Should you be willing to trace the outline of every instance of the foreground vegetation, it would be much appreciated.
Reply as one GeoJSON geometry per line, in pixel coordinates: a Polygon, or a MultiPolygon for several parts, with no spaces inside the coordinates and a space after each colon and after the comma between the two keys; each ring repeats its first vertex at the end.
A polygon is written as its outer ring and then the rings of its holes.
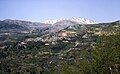
{"type": "Polygon", "coordinates": [[[114,74],[113,73],[115,74],[115,69],[114,65],[117,65],[117,73],[119,70],[119,73],[118,74],[120,73],[120,65],[119,67],[120,63],[120,35],[114,35],[116,36],[111,36],[103,37],[105,36],[98,38],[98,39],[97,43],[94,48],[92,48],[89,50],[82,50],[80,54],[81,55],[77,55],[81,58],[77,58],[72,64],[70,63],[65,64],[61,69],[60,73],[63,74],[112,74],[110,73],[114,74]]]}

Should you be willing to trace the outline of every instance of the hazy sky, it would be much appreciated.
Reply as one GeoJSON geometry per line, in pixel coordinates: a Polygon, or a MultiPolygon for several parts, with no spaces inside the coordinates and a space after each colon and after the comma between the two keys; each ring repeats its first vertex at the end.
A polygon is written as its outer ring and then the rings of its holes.
{"type": "Polygon", "coordinates": [[[80,17],[86,18],[99,22],[106,22],[111,21],[120,20],[120,0],[0,0],[0,20],[7,19],[18,19],[22,20],[37,21],[42,21],[50,19],[59,19],[63,18],[80,17]]]}

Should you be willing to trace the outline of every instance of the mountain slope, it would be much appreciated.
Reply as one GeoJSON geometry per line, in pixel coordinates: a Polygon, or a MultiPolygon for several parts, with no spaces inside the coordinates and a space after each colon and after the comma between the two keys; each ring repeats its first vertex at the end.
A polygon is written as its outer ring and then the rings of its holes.
{"type": "Polygon", "coordinates": [[[25,31],[28,32],[35,31],[38,30],[36,29],[43,30],[49,27],[50,25],[42,23],[32,22],[26,21],[16,20],[12,20],[8,19],[6,20],[0,21],[0,32],[18,32],[25,31]]]}

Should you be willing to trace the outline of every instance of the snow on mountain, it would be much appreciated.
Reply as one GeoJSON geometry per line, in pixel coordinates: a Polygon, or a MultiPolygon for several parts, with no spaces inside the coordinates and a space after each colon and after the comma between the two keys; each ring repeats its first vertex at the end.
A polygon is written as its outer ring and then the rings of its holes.
{"type": "Polygon", "coordinates": [[[42,23],[49,24],[53,24],[59,21],[60,20],[47,20],[42,23]]]}
{"type": "Polygon", "coordinates": [[[80,18],[72,17],[74,18],[67,19],[65,20],[69,20],[80,24],[95,24],[97,22],[89,20],[85,18],[80,18]]]}
{"type": "Polygon", "coordinates": [[[96,24],[96,22],[94,21],[89,20],[84,18],[80,18],[72,17],[74,18],[69,18],[57,20],[47,20],[43,23],[48,24],[52,24],[53,25],[58,22],[63,21],[70,21],[75,22],[79,24],[96,24]]]}

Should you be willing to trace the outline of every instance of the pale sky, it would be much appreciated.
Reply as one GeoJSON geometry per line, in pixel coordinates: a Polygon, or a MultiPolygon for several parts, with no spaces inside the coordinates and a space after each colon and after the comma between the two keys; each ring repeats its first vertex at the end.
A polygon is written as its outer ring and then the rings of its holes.
{"type": "Polygon", "coordinates": [[[59,19],[66,18],[77,17],[81,17],[93,20],[99,22],[106,22],[120,20],[120,0],[0,0],[0,20],[8,19],[12,19],[25,20],[39,22],[44,21],[50,19],[59,19]]]}

